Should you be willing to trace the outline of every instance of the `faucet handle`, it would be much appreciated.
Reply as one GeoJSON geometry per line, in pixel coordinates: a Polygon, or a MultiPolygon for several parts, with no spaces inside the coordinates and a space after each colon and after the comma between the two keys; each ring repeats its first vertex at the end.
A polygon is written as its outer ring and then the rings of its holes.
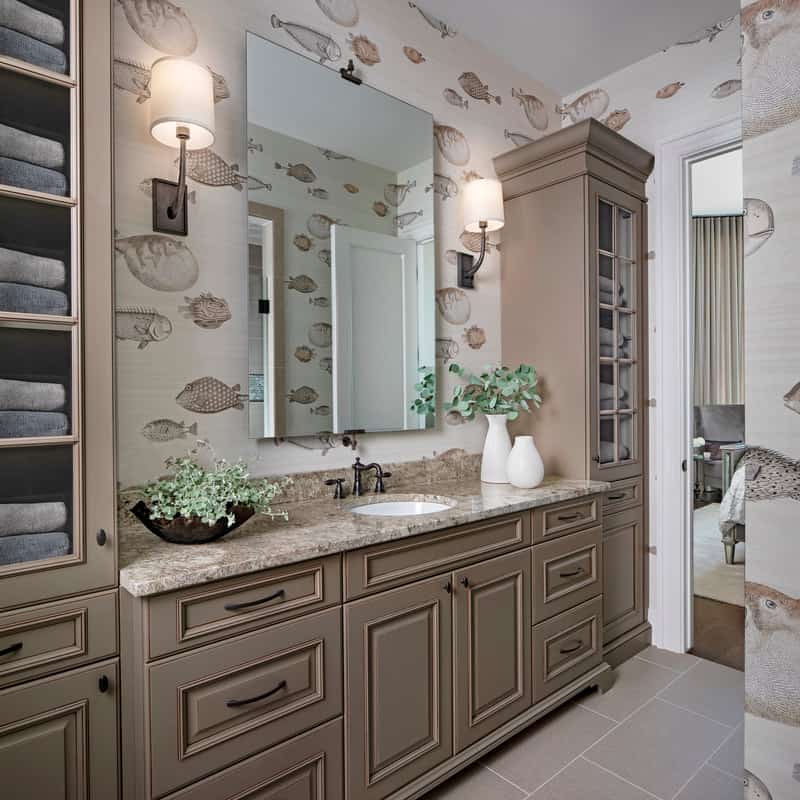
{"type": "Polygon", "coordinates": [[[385,490],[384,479],[391,477],[392,473],[387,471],[380,471],[376,476],[375,493],[385,493],[386,489],[385,490]]]}
{"type": "Polygon", "coordinates": [[[345,496],[345,491],[343,487],[344,479],[340,477],[325,480],[324,482],[326,486],[336,486],[333,497],[335,499],[343,499],[345,496]]]}

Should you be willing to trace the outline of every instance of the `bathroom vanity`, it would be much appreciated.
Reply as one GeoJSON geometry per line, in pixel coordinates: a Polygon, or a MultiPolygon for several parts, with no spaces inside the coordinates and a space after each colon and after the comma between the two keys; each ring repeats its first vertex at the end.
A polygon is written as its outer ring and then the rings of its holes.
{"type": "MultiPolygon", "coordinates": [[[[607,687],[612,673],[603,658],[603,495],[608,483],[553,480],[530,492],[471,481],[430,486],[447,511],[413,517],[376,517],[351,513],[358,500],[304,502],[290,508],[290,521],[250,522],[228,540],[197,548],[168,545],[140,529],[123,530],[121,583],[124,799],[187,798],[213,800],[244,797],[369,800],[415,798],[587,687],[607,687]]],[[[422,499],[412,495],[388,494],[364,502],[422,499]]]]}

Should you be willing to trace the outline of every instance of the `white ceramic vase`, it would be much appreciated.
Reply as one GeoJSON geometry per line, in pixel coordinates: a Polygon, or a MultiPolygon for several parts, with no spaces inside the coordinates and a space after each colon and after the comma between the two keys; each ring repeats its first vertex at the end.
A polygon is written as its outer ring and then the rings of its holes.
{"type": "Polygon", "coordinates": [[[544,478],[544,464],[534,442],[533,436],[527,435],[515,436],[514,445],[507,458],[507,474],[509,482],[517,488],[529,489],[538,486],[544,478]]]}
{"type": "Polygon", "coordinates": [[[485,415],[488,422],[488,429],[484,445],[481,468],[481,482],[503,484],[508,483],[507,468],[507,462],[511,447],[511,442],[507,427],[507,418],[505,414],[485,415]]]}

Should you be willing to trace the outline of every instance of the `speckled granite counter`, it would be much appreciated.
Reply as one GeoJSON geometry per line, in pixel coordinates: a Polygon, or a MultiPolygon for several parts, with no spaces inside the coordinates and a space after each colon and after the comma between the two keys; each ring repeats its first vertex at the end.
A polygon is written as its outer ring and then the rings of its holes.
{"type": "Polygon", "coordinates": [[[210,544],[191,546],[174,545],[163,541],[148,531],[128,513],[121,514],[119,530],[120,585],[134,596],[146,596],[233,576],[438,530],[605,491],[611,487],[608,483],[550,478],[534,490],[522,490],[506,485],[487,485],[475,479],[432,483],[415,491],[407,489],[340,501],[318,500],[288,504],[289,521],[255,517],[225,538],[210,544]],[[383,500],[419,499],[423,496],[453,505],[447,511],[413,517],[372,517],[353,514],[348,510],[350,506],[383,500]]]}

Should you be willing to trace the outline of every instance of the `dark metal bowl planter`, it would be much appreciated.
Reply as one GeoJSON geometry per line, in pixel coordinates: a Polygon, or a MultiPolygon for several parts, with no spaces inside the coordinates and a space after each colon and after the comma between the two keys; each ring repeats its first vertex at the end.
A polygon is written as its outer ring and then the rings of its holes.
{"type": "Polygon", "coordinates": [[[151,513],[149,507],[143,501],[139,501],[130,509],[132,514],[137,517],[147,529],[167,542],[184,545],[209,543],[221,538],[236,529],[253,516],[255,512],[252,507],[229,504],[227,510],[235,516],[235,522],[231,525],[226,517],[222,517],[212,524],[204,522],[197,516],[188,517],[176,517],[172,520],[162,519],[151,520],[151,513]]]}

